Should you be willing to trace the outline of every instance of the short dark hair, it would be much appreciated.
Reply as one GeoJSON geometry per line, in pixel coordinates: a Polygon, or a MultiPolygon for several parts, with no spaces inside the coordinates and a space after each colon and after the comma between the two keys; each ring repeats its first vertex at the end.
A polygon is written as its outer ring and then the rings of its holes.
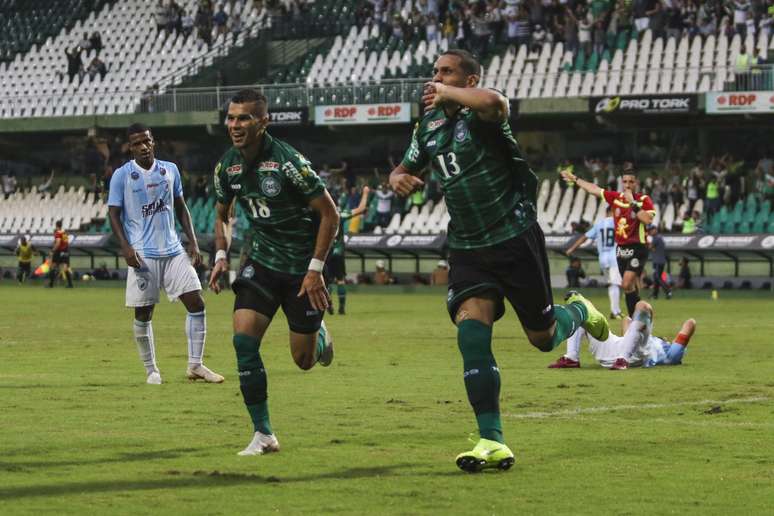
{"type": "Polygon", "coordinates": [[[256,107],[255,114],[262,117],[267,114],[268,101],[265,95],[252,88],[249,88],[238,91],[232,98],[230,103],[239,104],[255,103],[256,107]]]}
{"type": "Polygon", "coordinates": [[[460,58],[460,66],[465,73],[469,75],[481,75],[481,65],[475,56],[469,51],[461,49],[449,49],[440,54],[441,56],[446,55],[452,55],[460,58]]]}
{"type": "Polygon", "coordinates": [[[127,138],[133,134],[143,133],[147,131],[151,132],[150,128],[145,125],[141,123],[132,123],[127,129],[127,138]]]}
{"type": "Polygon", "coordinates": [[[63,223],[62,219],[60,219],[55,222],[55,227],[57,228],[61,228],[63,223]]]}

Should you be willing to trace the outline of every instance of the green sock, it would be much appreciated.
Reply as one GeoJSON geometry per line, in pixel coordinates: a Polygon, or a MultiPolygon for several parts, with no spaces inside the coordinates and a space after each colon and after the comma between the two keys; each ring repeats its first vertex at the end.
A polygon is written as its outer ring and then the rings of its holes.
{"type": "Polygon", "coordinates": [[[236,353],[240,384],[240,388],[245,404],[254,426],[254,430],[266,434],[272,434],[269,416],[267,396],[267,378],[264,366],[259,352],[260,344],[260,339],[242,334],[234,334],[233,343],[236,353]]]}
{"type": "Polygon", "coordinates": [[[339,311],[344,313],[346,301],[346,284],[337,284],[337,290],[339,305],[339,311]]]}
{"type": "Polygon", "coordinates": [[[542,351],[547,352],[553,350],[573,334],[582,324],[586,319],[588,315],[586,307],[582,303],[576,302],[565,305],[554,305],[554,310],[556,322],[555,331],[549,344],[550,348],[538,348],[542,351]]]}
{"type": "Polygon", "coordinates": [[[492,328],[477,320],[464,320],[458,324],[458,346],[463,357],[464,379],[469,401],[474,410],[481,437],[499,442],[504,443],[499,409],[500,377],[496,362],[491,350],[492,328]]]}

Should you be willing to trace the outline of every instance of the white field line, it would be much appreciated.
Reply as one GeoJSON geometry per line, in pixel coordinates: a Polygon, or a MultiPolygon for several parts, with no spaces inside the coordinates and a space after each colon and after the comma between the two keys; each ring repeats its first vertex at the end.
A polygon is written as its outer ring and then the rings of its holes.
{"type": "Polygon", "coordinates": [[[708,405],[721,405],[762,402],[771,400],[771,397],[752,397],[750,398],[745,398],[722,400],[715,400],[709,399],[693,401],[666,403],[651,403],[592,407],[568,409],[550,412],[533,412],[517,414],[509,413],[503,413],[501,416],[514,419],[544,419],[554,417],[572,417],[581,415],[633,410],[650,410],[685,406],[708,405]]]}

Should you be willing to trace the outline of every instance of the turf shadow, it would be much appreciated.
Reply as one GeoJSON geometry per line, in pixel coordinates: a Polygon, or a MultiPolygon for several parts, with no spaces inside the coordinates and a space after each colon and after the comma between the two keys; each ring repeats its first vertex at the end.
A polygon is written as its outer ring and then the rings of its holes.
{"type": "Polygon", "coordinates": [[[95,459],[81,460],[41,461],[36,461],[22,462],[24,461],[4,462],[0,461],[0,471],[19,471],[38,468],[45,468],[71,466],[81,466],[99,464],[117,463],[154,460],[159,459],[173,459],[185,454],[201,451],[195,448],[177,448],[179,449],[161,450],[156,450],[137,452],[122,452],[115,456],[95,459]]]}

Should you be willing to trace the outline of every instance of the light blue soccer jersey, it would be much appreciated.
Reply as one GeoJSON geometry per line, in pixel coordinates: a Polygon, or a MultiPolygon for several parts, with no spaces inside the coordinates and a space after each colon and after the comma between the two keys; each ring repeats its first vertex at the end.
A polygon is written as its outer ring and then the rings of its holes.
{"type": "Polygon", "coordinates": [[[607,217],[597,221],[585,235],[587,238],[596,241],[600,266],[604,268],[617,267],[616,254],[616,245],[614,237],[615,233],[615,227],[613,217],[607,217]]]}
{"type": "Polygon", "coordinates": [[[150,170],[145,170],[132,160],[115,171],[110,182],[108,205],[120,207],[122,211],[121,216],[123,227],[130,245],[143,257],[154,258],[172,257],[184,251],[175,227],[174,198],[183,196],[180,174],[176,165],[170,162],[156,160],[150,170]]]}

